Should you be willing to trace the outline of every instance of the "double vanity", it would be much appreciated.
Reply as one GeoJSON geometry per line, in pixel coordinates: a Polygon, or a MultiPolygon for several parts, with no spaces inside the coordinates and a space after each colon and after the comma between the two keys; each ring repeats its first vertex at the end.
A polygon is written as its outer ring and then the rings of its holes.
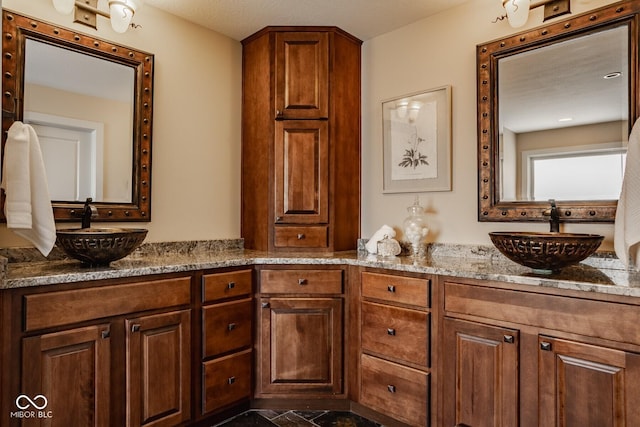
{"type": "Polygon", "coordinates": [[[0,293],[2,348],[1,407],[2,425],[41,425],[46,419],[22,417],[16,405],[17,396],[45,396],[52,425],[128,425],[208,425],[249,408],[303,408],[352,410],[387,425],[437,426],[480,425],[555,425],[557,419],[572,425],[613,425],[637,419],[640,408],[640,274],[625,270],[617,259],[600,256],[550,275],[539,275],[502,257],[494,248],[432,245],[426,258],[383,258],[356,251],[327,254],[276,254],[242,249],[242,241],[148,244],[108,267],[88,268],[73,260],[29,262],[27,253],[10,250],[0,293]]]}

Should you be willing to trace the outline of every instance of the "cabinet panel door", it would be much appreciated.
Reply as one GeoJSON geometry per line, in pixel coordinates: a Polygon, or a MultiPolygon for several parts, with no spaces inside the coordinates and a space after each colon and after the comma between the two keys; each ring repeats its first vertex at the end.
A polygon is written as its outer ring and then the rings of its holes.
{"type": "Polygon", "coordinates": [[[640,417],[640,355],[608,348],[546,337],[539,337],[539,389],[540,425],[564,427],[580,426],[617,427],[636,425],[640,417]]]}
{"type": "Polygon", "coordinates": [[[276,139],[275,143],[276,157],[275,171],[276,175],[275,197],[276,209],[276,223],[283,224],[319,224],[328,222],[328,182],[329,170],[328,159],[329,155],[328,132],[328,126],[326,121],[277,121],[276,126],[276,139]]]}
{"type": "Polygon", "coordinates": [[[173,426],[190,419],[190,389],[191,379],[190,360],[191,356],[190,339],[190,310],[183,310],[126,320],[127,386],[127,426],[173,426]]]}
{"type": "Polygon", "coordinates": [[[260,382],[264,393],[326,392],[339,394],[342,390],[342,298],[271,298],[262,300],[261,325],[262,356],[261,365],[262,377],[260,382]]]}
{"type": "Polygon", "coordinates": [[[291,119],[328,118],[329,56],[329,33],[315,32],[281,32],[276,34],[276,114],[278,118],[291,119]]]}
{"type": "Polygon", "coordinates": [[[80,328],[26,338],[23,341],[23,367],[22,394],[33,402],[16,397],[24,411],[40,411],[48,417],[23,418],[23,426],[34,426],[45,425],[54,427],[85,426],[109,426],[110,364],[110,349],[109,324],[80,328]]]}
{"type": "Polygon", "coordinates": [[[444,402],[443,415],[444,425],[451,426],[460,424],[478,427],[513,427],[518,425],[518,384],[519,332],[514,330],[448,318],[444,322],[443,378],[444,402]]]}

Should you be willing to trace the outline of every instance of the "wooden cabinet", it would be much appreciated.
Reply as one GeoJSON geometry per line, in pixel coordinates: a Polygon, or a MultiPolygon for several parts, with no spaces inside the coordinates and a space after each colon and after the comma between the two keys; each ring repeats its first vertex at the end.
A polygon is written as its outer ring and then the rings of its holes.
{"type": "Polygon", "coordinates": [[[202,371],[203,395],[201,412],[205,414],[219,411],[233,404],[250,399],[252,388],[252,351],[253,335],[252,270],[244,270],[204,274],[202,280],[203,307],[202,312],[202,371]]]}
{"type": "Polygon", "coordinates": [[[343,387],[343,312],[344,308],[343,285],[343,269],[318,270],[301,268],[285,270],[265,269],[260,271],[260,304],[257,310],[259,323],[256,394],[257,398],[326,398],[345,397],[343,387]]]}
{"type": "Polygon", "coordinates": [[[478,323],[446,318],[444,322],[443,369],[443,379],[444,395],[452,399],[445,402],[443,417],[444,425],[492,426],[514,427],[518,425],[519,387],[518,383],[519,351],[519,331],[491,326],[478,323]]]}
{"type": "Polygon", "coordinates": [[[126,370],[127,398],[126,402],[127,426],[174,426],[189,420],[191,416],[191,365],[190,361],[191,347],[191,328],[190,309],[139,317],[125,320],[127,361],[126,370]]]}
{"type": "Polygon", "coordinates": [[[188,422],[191,418],[191,276],[170,276],[161,278],[133,281],[121,280],[68,286],[19,289],[4,298],[13,309],[11,316],[19,321],[9,323],[10,328],[2,331],[11,335],[13,346],[11,369],[22,373],[19,380],[3,386],[10,398],[3,397],[3,408],[9,408],[0,425],[103,426],[121,425],[132,426],[171,426],[188,422]],[[35,416],[21,417],[18,410],[23,406],[30,410],[45,405],[35,416]],[[16,401],[19,396],[25,396],[19,407],[16,401]]]}
{"type": "Polygon", "coordinates": [[[110,324],[105,323],[95,325],[70,329],[64,331],[33,336],[23,340],[22,364],[22,381],[20,393],[33,401],[32,403],[25,399],[15,411],[22,409],[29,412],[37,409],[32,405],[37,405],[38,413],[42,413],[43,417],[23,418],[22,426],[52,425],[57,426],[109,426],[110,400],[110,324]]]}
{"type": "Polygon", "coordinates": [[[359,403],[378,412],[410,425],[423,426],[428,424],[430,401],[430,347],[431,337],[430,280],[419,277],[405,277],[398,275],[365,271],[361,273],[360,332],[360,366],[359,403]]]}
{"type": "Polygon", "coordinates": [[[449,278],[442,281],[444,318],[442,331],[442,425],[452,425],[522,427],[547,426],[611,426],[634,425],[640,416],[640,337],[636,328],[640,318],[638,306],[628,299],[611,298],[607,301],[592,299],[588,293],[554,291],[513,288],[503,283],[449,278]]]}
{"type": "Polygon", "coordinates": [[[245,248],[275,251],[298,249],[328,251],[356,249],[360,225],[360,41],[335,27],[268,27],[243,41],[242,176],[242,236],[245,240],[245,248]]]}

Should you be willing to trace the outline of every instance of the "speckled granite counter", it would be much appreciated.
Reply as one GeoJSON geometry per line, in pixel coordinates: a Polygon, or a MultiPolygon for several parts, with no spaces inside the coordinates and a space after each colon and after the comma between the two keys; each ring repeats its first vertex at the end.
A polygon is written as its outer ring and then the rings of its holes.
{"type": "Polygon", "coordinates": [[[152,244],[145,245],[133,254],[106,267],[82,267],[79,262],[59,256],[50,256],[51,260],[34,260],[31,253],[23,253],[19,251],[3,252],[5,268],[0,271],[0,289],[49,285],[63,283],[182,272],[216,268],[246,266],[257,264],[288,265],[294,264],[319,265],[349,265],[382,268],[398,271],[415,272],[485,280],[494,280],[517,284],[600,293],[614,295],[640,297],[640,273],[626,270],[620,261],[611,254],[602,254],[588,259],[579,265],[567,268],[559,273],[548,275],[539,275],[506,259],[492,247],[484,247],[452,245],[431,245],[426,256],[418,261],[405,257],[386,259],[356,251],[327,254],[273,254],[242,249],[242,241],[230,240],[229,241],[152,244]]]}

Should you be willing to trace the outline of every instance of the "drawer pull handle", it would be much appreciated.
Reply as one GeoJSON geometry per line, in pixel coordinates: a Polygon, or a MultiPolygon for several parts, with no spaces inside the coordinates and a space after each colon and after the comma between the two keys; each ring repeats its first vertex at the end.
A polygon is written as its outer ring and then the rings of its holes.
{"type": "Polygon", "coordinates": [[[268,302],[263,302],[262,304],[261,302],[261,307],[264,308],[268,308],[270,307],[270,303],[268,302]]]}
{"type": "Polygon", "coordinates": [[[227,288],[229,289],[231,289],[235,288],[235,282],[230,282],[227,284],[227,288]]]}
{"type": "Polygon", "coordinates": [[[101,338],[104,339],[109,338],[110,336],[110,330],[107,329],[107,330],[102,331],[101,334],[101,338]]]}
{"type": "Polygon", "coordinates": [[[298,284],[300,285],[304,285],[308,284],[308,280],[303,278],[299,278],[301,279],[298,279],[298,284]]]}
{"type": "Polygon", "coordinates": [[[540,345],[540,349],[544,351],[551,351],[552,349],[552,344],[548,342],[541,342],[540,345]]]}
{"type": "Polygon", "coordinates": [[[396,334],[396,330],[392,328],[388,328],[387,330],[387,334],[391,336],[395,336],[396,334]]]}
{"type": "Polygon", "coordinates": [[[236,380],[234,376],[230,376],[232,377],[229,377],[227,381],[229,385],[230,385],[234,384],[236,380]]]}
{"type": "Polygon", "coordinates": [[[297,238],[298,240],[302,240],[306,238],[304,237],[306,237],[304,233],[299,233],[298,235],[297,233],[297,238]]]}
{"type": "Polygon", "coordinates": [[[393,385],[387,385],[387,390],[391,393],[396,393],[396,387],[393,385]]]}
{"type": "Polygon", "coordinates": [[[388,285],[387,288],[388,292],[393,293],[395,293],[396,289],[394,285],[388,285]]]}
{"type": "Polygon", "coordinates": [[[513,344],[515,341],[515,339],[513,335],[504,335],[503,339],[505,343],[513,344]]]}
{"type": "Polygon", "coordinates": [[[236,323],[229,323],[227,327],[228,331],[233,331],[236,327],[236,323]]]}
{"type": "Polygon", "coordinates": [[[140,324],[133,324],[131,327],[131,332],[139,332],[140,330],[140,324]]]}

